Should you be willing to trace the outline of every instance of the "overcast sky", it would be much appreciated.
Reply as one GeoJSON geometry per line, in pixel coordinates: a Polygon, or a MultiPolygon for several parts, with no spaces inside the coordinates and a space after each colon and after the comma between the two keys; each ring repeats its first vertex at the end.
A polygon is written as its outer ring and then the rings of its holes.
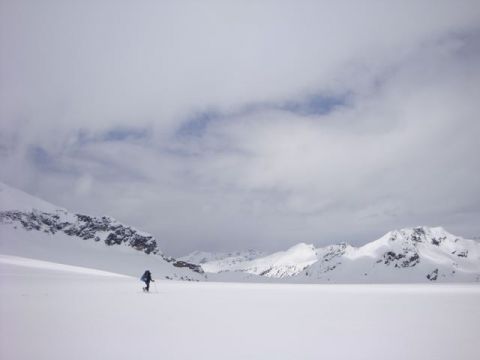
{"type": "Polygon", "coordinates": [[[74,211],[96,215],[109,215],[157,236],[164,251],[175,256],[198,249],[215,251],[254,248],[272,252],[302,242],[320,245],[345,241],[358,245],[375,239],[391,229],[420,225],[443,226],[456,235],[480,236],[480,5],[479,1],[278,1],[36,1],[0,0],[0,180],[74,211]]]}

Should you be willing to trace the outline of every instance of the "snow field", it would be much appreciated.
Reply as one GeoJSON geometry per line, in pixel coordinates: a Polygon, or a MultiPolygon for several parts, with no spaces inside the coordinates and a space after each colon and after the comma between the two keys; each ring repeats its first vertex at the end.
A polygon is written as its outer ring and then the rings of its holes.
{"type": "Polygon", "coordinates": [[[480,328],[480,286],[474,284],[442,285],[320,285],[221,283],[158,281],[151,286],[152,294],[141,293],[142,284],[135,278],[99,275],[82,269],[65,271],[65,266],[51,263],[48,267],[25,259],[0,257],[0,359],[271,359],[477,359],[479,350],[478,336],[480,328]]]}

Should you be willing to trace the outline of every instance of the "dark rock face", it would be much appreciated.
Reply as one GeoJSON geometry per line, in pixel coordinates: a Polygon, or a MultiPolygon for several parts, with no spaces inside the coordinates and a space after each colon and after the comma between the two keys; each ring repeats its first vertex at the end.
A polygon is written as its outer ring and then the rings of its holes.
{"type": "Polygon", "coordinates": [[[62,232],[70,236],[76,236],[86,240],[102,241],[107,245],[111,246],[124,244],[147,254],[156,254],[177,267],[186,267],[198,273],[204,273],[200,266],[181,261],[177,261],[173,258],[167,257],[162,254],[154,237],[148,234],[142,233],[131,227],[124,225],[109,217],[96,217],[80,214],[72,214],[61,211],[54,213],[48,213],[36,211],[27,212],[17,211],[4,211],[0,213],[0,222],[7,223],[18,223],[22,225],[24,229],[30,231],[34,230],[54,234],[57,232],[62,232]]]}
{"type": "Polygon", "coordinates": [[[468,255],[468,250],[464,250],[457,252],[456,256],[457,255],[459,257],[467,257],[468,255]]]}
{"type": "MultiPolygon", "coordinates": [[[[331,245],[326,248],[326,251],[322,258],[319,260],[320,268],[320,273],[327,273],[336,269],[340,265],[342,264],[341,260],[346,251],[347,245],[346,243],[341,243],[337,245],[331,245]]],[[[309,276],[308,273],[305,275],[309,276]]]]}
{"type": "Polygon", "coordinates": [[[342,243],[338,245],[332,245],[328,247],[328,249],[323,258],[323,261],[329,262],[336,258],[340,257],[345,254],[345,252],[347,245],[346,243],[342,243]]]}
{"type": "Polygon", "coordinates": [[[406,256],[403,254],[396,254],[396,253],[392,251],[388,251],[383,255],[385,264],[388,265],[393,262],[395,262],[399,260],[404,258],[406,256]]]}
{"type": "Polygon", "coordinates": [[[420,262],[420,258],[418,254],[419,253],[412,254],[409,258],[402,262],[402,267],[410,267],[414,266],[420,262]]]}
{"type": "Polygon", "coordinates": [[[422,242],[422,239],[425,238],[425,231],[422,227],[418,227],[413,229],[413,233],[411,236],[412,241],[417,242],[422,242]]]}
{"type": "Polygon", "coordinates": [[[264,271],[259,274],[261,276],[266,276],[272,269],[270,268],[264,271]]]}
{"type": "Polygon", "coordinates": [[[420,262],[420,258],[418,254],[419,253],[407,251],[404,253],[396,253],[392,251],[387,251],[383,256],[384,260],[384,264],[387,265],[393,264],[395,267],[400,268],[412,267],[420,262]]]}
{"type": "Polygon", "coordinates": [[[426,276],[430,281],[435,281],[437,280],[439,271],[438,268],[436,269],[426,276]]]}
{"type": "Polygon", "coordinates": [[[458,250],[454,250],[453,252],[451,252],[452,255],[456,255],[457,257],[461,257],[465,258],[468,257],[468,250],[466,249],[462,249],[458,250]]]}
{"type": "Polygon", "coordinates": [[[103,217],[99,218],[80,214],[69,214],[68,220],[62,219],[58,214],[54,214],[34,211],[30,212],[10,211],[0,212],[0,221],[5,222],[19,222],[27,230],[33,230],[42,231],[53,234],[60,231],[70,236],[76,236],[86,240],[92,239],[96,241],[102,241],[101,237],[104,237],[103,241],[108,245],[118,245],[123,243],[145,253],[161,254],[158,248],[157,243],[152,235],[141,234],[136,230],[130,227],[123,225],[108,217],[103,217]]]}
{"type": "Polygon", "coordinates": [[[175,260],[173,263],[172,261],[172,265],[176,267],[186,267],[194,271],[199,273],[203,273],[203,269],[199,265],[193,264],[183,261],[179,261],[175,260]]]}

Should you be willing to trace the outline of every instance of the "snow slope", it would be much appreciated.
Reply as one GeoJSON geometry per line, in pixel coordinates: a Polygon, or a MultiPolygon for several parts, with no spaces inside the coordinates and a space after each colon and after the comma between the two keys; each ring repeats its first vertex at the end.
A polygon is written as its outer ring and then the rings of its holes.
{"type": "Polygon", "coordinates": [[[141,293],[138,279],[90,272],[82,268],[75,271],[54,263],[47,265],[26,259],[0,257],[0,358],[21,360],[94,359],[114,360],[185,359],[253,359],[335,359],[402,360],[406,359],[473,360],[478,358],[478,335],[480,331],[480,286],[474,284],[446,285],[379,285],[257,284],[157,281],[151,294],[141,293]]]}
{"type": "Polygon", "coordinates": [[[2,264],[13,265],[37,269],[57,270],[59,271],[80,274],[84,274],[100,276],[117,277],[127,277],[124,275],[93,269],[63,264],[54,263],[45,261],[20,257],[5,255],[0,255],[0,263],[2,264]]]}
{"type": "Polygon", "coordinates": [[[191,270],[197,267],[163,255],[152,236],[120,223],[109,217],[99,218],[72,213],[0,183],[0,201],[2,211],[0,211],[0,254],[11,255],[92,268],[138,277],[147,269],[151,270],[153,277],[189,280],[205,280],[204,274],[191,270]]]}

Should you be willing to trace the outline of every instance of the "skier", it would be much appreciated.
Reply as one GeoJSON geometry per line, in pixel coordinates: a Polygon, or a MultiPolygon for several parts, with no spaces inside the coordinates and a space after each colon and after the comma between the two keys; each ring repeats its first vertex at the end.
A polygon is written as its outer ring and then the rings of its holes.
{"type": "Polygon", "coordinates": [[[151,280],[153,283],[154,281],[151,276],[151,274],[149,270],[146,270],[142,277],[141,276],[141,281],[145,282],[146,286],[142,288],[144,292],[149,292],[149,288],[151,280]]]}

